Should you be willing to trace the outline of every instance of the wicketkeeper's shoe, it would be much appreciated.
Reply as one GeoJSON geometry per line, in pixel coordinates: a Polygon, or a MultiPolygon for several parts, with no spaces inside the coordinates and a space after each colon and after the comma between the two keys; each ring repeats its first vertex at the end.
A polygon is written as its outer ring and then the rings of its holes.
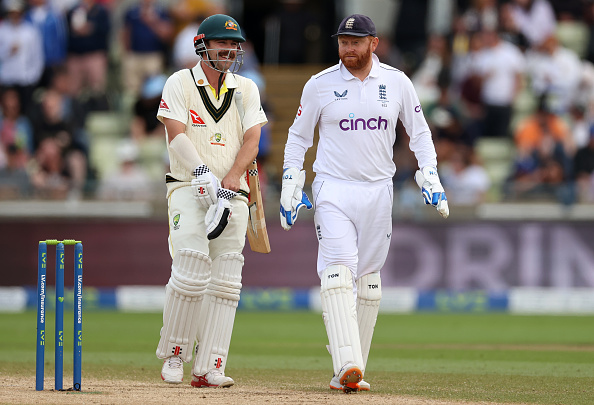
{"type": "Polygon", "coordinates": [[[184,371],[183,370],[183,362],[179,356],[172,356],[165,359],[163,365],[161,375],[162,379],[167,383],[173,384],[177,384],[182,383],[184,371]]]}
{"type": "Polygon", "coordinates": [[[224,388],[230,387],[234,385],[234,380],[231,378],[224,375],[221,371],[217,370],[209,370],[206,374],[202,375],[197,375],[193,374],[191,384],[194,387],[200,388],[205,387],[210,387],[215,388],[219,387],[224,388]]]}
{"type": "MultiPolygon", "coordinates": [[[[343,386],[341,385],[339,380],[337,376],[333,376],[332,380],[331,380],[329,385],[331,389],[336,390],[343,390],[343,386]]],[[[370,391],[370,384],[365,381],[366,380],[361,380],[359,383],[359,391],[370,391]]]]}
{"type": "Polygon", "coordinates": [[[362,379],[363,375],[359,367],[353,363],[346,363],[341,369],[337,377],[342,387],[343,392],[347,393],[356,392],[360,389],[359,383],[362,379]]]}

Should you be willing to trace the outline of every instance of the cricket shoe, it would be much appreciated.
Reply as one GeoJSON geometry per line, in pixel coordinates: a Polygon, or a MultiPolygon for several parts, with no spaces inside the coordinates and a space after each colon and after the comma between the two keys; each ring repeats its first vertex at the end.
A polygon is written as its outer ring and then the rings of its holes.
{"type": "MultiPolygon", "coordinates": [[[[331,380],[329,385],[331,389],[336,390],[343,390],[343,386],[341,385],[339,380],[337,376],[333,376],[332,380],[331,380]]],[[[366,380],[361,380],[359,383],[359,391],[370,391],[370,384],[365,381],[366,380]]]]}
{"type": "Polygon", "coordinates": [[[358,392],[360,388],[359,383],[362,379],[363,375],[359,367],[353,363],[346,363],[341,369],[337,377],[344,393],[358,392]]]}
{"type": "Polygon", "coordinates": [[[161,374],[162,379],[167,383],[174,384],[178,384],[182,383],[184,371],[183,370],[183,362],[179,356],[171,356],[164,360],[162,369],[161,374]]]}
{"type": "Polygon", "coordinates": [[[219,370],[209,370],[206,374],[202,375],[197,375],[193,374],[191,384],[191,386],[199,388],[206,387],[211,387],[215,388],[219,387],[224,388],[230,387],[234,385],[234,380],[231,378],[226,376],[219,370]]]}

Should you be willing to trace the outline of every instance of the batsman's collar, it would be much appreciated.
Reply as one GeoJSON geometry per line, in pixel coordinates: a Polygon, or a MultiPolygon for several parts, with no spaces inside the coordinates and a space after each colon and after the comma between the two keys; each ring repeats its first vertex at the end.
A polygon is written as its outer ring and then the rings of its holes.
{"type": "MultiPolygon", "coordinates": [[[[208,86],[209,84],[208,80],[205,75],[200,62],[198,62],[197,65],[192,68],[193,74],[194,72],[194,77],[198,86],[208,86]]],[[[238,83],[236,79],[234,74],[227,72],[225,76],[224,84],[225,84],[227,88],[238,88],[238,83]]]]}
{"type": "Polygon", "coordinates": [[[349,35],[361,37],[370,36],[376,37],[377,35],[376,29],[374,24],[372,20],[367,16],[360,14],[354,14],[345,18],[340,24],[338,30],[336,34],[332,35],[333,37],[341,35],[349,35]]]}

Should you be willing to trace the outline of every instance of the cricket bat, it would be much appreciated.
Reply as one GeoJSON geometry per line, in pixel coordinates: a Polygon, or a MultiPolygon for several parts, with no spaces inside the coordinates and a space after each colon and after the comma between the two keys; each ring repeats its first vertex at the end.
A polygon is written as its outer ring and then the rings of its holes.
{"type": "Polygon", "coordinates": [[[250,189],[249,200],[248,204],[249,214],[247,229],[247,235],[251,250],[260,253],[270,253],[271,251],[265,220],[258,170],[256,159],[248,168],[247,175],[248,185],[250,189]]]}

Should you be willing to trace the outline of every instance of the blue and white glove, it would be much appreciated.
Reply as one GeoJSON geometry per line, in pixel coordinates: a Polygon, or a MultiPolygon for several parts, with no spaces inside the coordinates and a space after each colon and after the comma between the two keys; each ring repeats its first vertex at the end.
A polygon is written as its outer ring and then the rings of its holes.
{"type": "Polygon", "coordinates": [[[443,218],[447,218],[449,215],[449,209],[446,195],[443,187],[440,182],[436,167],[426,166],[421,170],[417,170],[415,174],[415,180],[417,184],[421,189],[424,198],[425,204],[434,206],[443,218]]]}
{"type": "Polygon", "coordinates": [[[193,194],[196,200],[201,207],[207,209],[217,202],[217,192],[220,186],[220,182],[209,169],[206,165],[202,164],[194,169],[194,175],[197,177],[191,181],[191,186],[193,194]]]}
{"type": "Polygon", "coordinates": [[[288,168],[283,171],[281,196],[280,201],[280,216],[281,226],[286,230],[290,230],[297,218],[299,210],[304,206],[308,209],[312,209],[312,205],[303,189],[304,184],[305,182],[306,174],[304,170],[299,171],[297,168],[288,168]]]}
{"type": "Polygon", "coordinates": [[[210,240],[217,238],[223,231],[227,225],[232,213],[232,208],[230,200],[238,194],[233,191],[220,187],[217,192],[217,202],[210,206],[205,216],[205,220],[207,237],[210,240]]]}

